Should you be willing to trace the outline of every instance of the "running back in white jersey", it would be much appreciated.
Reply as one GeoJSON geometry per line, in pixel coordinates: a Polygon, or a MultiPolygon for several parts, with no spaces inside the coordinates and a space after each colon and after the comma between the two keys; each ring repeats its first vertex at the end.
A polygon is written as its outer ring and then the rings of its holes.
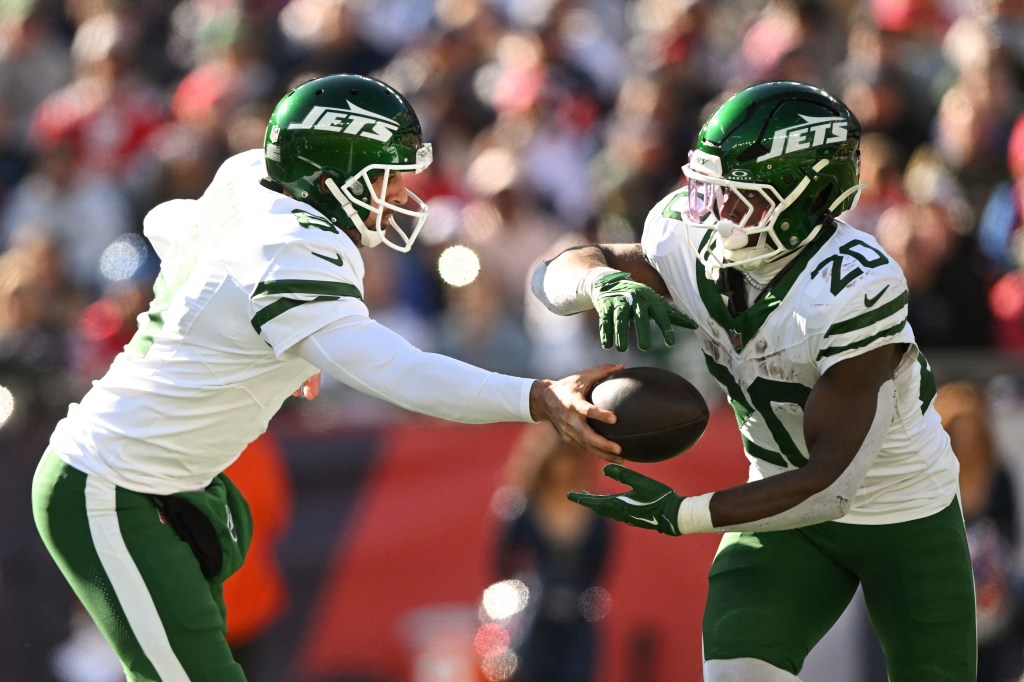
{"type": "Polygon", "coordinates": [[[890,523],[925,517],[947,507],[957,490],[958,464],[932,403],[935,391],[933,375],[917,346],[907,318],[909,294],[903,273],[872,236],[839,222],[825,228],[815,241],[806,247],[747,310],[733,317],[712,279],[717,275],[704,269],[688,240],[676,206],[686,206],[685,189],[664,198],[648,215],[642,240],[644,253],[666,283],[675,304],[694,319],[708,369],[726,392],[737,419],[752,481],[805,465],[809,456],[803,432],[803,406],[817,380],[836,362],[891,343],[908,345],[896,374],[897,403],[889,435],[842,522],[866,524],[890,523]]]}
{"type": "Polygon", "coordinates": [[[309,206],[260,185],[265,173],[262,150],[251,150],[226,161],[204,195],[198,200],[174,200],[156,207],[145,218],[144,231],[162,260],[151,308],[140,317],[140,329],[107,373],[57,427],[51,443],[62,457],[78,469],[134,491],[162,494],[204,487],[262,433],[285,399],[318,369],[288,350],[301,339],[344,316],[369,314],[362,300],[364,266],[357,247],[349,238],[309,206]]]}

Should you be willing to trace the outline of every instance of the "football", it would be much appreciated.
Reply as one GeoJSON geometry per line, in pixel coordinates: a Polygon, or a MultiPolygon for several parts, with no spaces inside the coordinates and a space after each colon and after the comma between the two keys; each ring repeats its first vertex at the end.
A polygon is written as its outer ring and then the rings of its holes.
{"type": "Polygon", "coordinates": [[[594,404],[615,413],[619,420],[611,425],[588,418],[589,425],[597,432],[620,445],[624,459],[636,462],[659,462],[673,457],[690,448],[704,432],[709,418],[709,409],[702,395],[691,383],[681,376],[670,371],[655,367],[632,367],[617,371],[595,384],[587,398],[594,404]]]}

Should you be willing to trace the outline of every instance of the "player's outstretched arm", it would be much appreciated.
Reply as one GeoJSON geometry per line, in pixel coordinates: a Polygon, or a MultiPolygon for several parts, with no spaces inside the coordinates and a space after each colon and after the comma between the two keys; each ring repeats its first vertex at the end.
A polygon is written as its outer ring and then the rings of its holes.
{"type": "Polygon", "coordinates": [[[635,327],[638,347],[643,351],[652,347],[650,323],[655,322],[667,346],[675,343],[674,325],[692,329],[696,327],[693,321],[664,298],[668,292],[663,280],[644,257],[639,244],[608,244],[570,248],[551,260],[539,264],[532,276],[531,287],[534,294],[549,310],[562,315],[574,314],[593,307],[598,313],[600,337],[603,347],[624,351],[628,348],[630,326],[635,327]]]}

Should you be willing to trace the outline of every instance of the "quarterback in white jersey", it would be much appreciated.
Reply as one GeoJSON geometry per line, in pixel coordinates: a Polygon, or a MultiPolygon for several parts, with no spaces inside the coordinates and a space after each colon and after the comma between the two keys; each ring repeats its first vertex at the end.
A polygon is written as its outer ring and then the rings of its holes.
{"type": "Polygon", "coordinates": [[[684,171],[688,185],[661,200],[648,214],[640,244],[599,244],[566,251],[534,272],[533,291],[554,313],[569,314],[596,307],[604,345],[625,349],[631,325],[642,348],[650,344],[649,320],[656,320],[669,344],[674,340],[671,324],[695,329],[708,369],[724,390],[735,413],[751,474],[744,485],[696,496],[681,497],[668,485],[616,464],[606,465],[606,475],[631,487],[623,494],[570,493],[569,498],[615,520],[673,535],[701,532],[725,533],[710,572],[702,638],[706,682],[793,682],[807,654],[837,620],[860,585],[893,680],[975,680],[976,654],[973,579],[958,497],[958,463],[932,403],[936,384],[907,320],[909,294],[903,272],[871,236],[837,219],[858,197],[860,124],[845,105],[818,88],[793,81],[754,85],[730,97],[704,125],[684,171]]]}
{"type": "Polygon", "coordinates": [[[561,435],[605,460],[618,461],[619,446],[593,432],[585,419],[615,420],[584,398],[589,386],[621,366],[605,365],[556,381],[506,376],[418,349],[372,319],[363,299],[364,264],[358,248],[385,245],[408,252],[426,217],[426,206],[406,187],[403,173],[423,171],[431,162],[431,146],[423,143],[418,119],[406,99],[380,80],[337,74],[302,83],[280,100],[269,122],[264,148],[242,153],[225,161],[201,199],[170,201],[154,208],[145,218],[144,231],[162,261],[152,303],[139,320],[139,330],[107,372],[57,426],[33,483],[33,506],[40,535],[79,597],[119,656],[130,680],[245,680],[227,645],[221,584],[242,563],[252,531],[246,502],[223,472],[262,431],[287,398],[320,370],[356,389],[417,412],[459,422],[550,421],[561,435]]]}

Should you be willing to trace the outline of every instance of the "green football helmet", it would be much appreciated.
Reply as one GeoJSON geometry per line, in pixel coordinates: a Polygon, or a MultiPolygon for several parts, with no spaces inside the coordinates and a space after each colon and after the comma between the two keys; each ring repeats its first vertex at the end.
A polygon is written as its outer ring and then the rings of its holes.
{"type": "Polygon", "coordinates": [[[688,181],[688,208],[682,212],[691,244],[705,266],[753,270],[779,259],[811,242],[825,224],[856,205],[863,185],[859,184],[861,125],[845,105],[821,89],[803,83],[786,81],[758,84],[738,92],[721,105],[702,128],[683,171],[688,181]]]}
{"type": "Polygon", "coordinates": [[[357,229],[363,246],[373,247],[383,243],[399,251],[409,251],[427,216],[427,205],[411,191],[407,191],[408,207],[386,201],[388,184],[394,172],[423,172],[432,162],[432,145],[423,142],[420,123],[410,103],[398,92],[383,82],[364,76],[341,74],[314,79],[297,86],[280,100],[270,118],[264,142],[265,164],[270,180],[292,196],[314,207],[339,227],[357,229]],[[381,185],[375,190],[373,181],[381,178],[381,185]]]}

